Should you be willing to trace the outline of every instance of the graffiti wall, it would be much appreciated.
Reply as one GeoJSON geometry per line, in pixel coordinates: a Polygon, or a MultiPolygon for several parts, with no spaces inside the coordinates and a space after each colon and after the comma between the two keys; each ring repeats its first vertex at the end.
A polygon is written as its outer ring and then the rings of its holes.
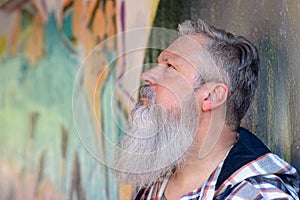
{"type": "MultiPolygon", "coordinates": [[[[249,38],[257,45],[261,56],[261,69],[259,87],[255,100],[244,121],[243,125],[255,132],[273,151],[300,169],[300,105],[300,59],[298,55],[300,39],[300,3],[296,0],[265,0],[261,1],[251,0],[247,1],[225,0],[157,0],[153,1],[123,0],[12,0],[0,2],[0,141],[0,199],[130,199],[135,193],[135,189],[128,185],[119,184],[113,177],[106,164],[113,157],[109,144],[117,142],[126,123],[129,110],[136,101],[138,95],[136,91],[140,84],[139,77],[141,72],[149,67],[143,63],[155,62],[159,50],[151,49],[142,49],[134,53],[122,54],[131,48],[129,34],[119,34],[142,27],[163,27],[176,30],[178,24],[184,20],[201,18],[207,22],[249,38]]],[[[150,29],[134,38],[136,42],[145,47],[152,33],[150,29]]]]}

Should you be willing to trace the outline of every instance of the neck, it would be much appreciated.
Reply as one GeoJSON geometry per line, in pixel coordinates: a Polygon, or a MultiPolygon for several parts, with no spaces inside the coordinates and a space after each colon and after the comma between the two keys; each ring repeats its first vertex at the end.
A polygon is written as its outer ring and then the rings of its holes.
{"type": "Polygon", "coordinates": [[[206,130],[206,134],[202,133],[199,130],[195,138],[201,138],[195,141],[194,147],[189,159],[185,165],[178,169],[176,171],[171,177],[167,186],[165,195],[174,195],[174,191],[178,191],[178,199],[181,195],[191,191],[194,189],[198,188],[204,184],[210,175],[217,167],[220,163],[225,157],[235,142],[236,140],[236,133],[229,128],[224,126],[217,140],[213,146],[208,152],[200,149],[210,144],[203,144],[205,141],[202,140],[203,138],[208,139],[209,136],[216,137],[211,132],[206,130]],[[170,194],[171,191],[173,194],[170,194]]]}

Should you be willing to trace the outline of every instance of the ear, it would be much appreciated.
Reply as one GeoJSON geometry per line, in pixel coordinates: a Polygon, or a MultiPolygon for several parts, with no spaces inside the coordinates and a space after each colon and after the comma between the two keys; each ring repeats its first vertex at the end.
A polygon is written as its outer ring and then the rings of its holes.
{"type": "Polygon", "coordinates": [[[223,83],[210,83],[206,86],[204,86],[206,91],[203,93],[205,94],[203,98],[202,111],[209,111],[214,109],[222,105],[226,102],[228,95],[228,86],[223,83]]]}

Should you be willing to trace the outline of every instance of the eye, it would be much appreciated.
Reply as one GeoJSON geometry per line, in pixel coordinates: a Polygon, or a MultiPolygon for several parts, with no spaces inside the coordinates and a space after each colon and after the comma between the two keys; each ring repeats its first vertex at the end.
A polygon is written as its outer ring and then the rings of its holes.
{"type": "Polygon", "coordinates": [[[167,62],[167,66],[168,68],[172,68],[172,69],[176,70],[176,69],[172,64],[168,63],[167,62]]]}

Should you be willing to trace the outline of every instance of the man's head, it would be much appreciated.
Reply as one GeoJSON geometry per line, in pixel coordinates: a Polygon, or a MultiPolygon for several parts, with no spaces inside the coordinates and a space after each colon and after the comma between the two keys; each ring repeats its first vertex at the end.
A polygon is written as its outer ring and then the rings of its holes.
{"type": "Polygon", "coordinates": [[[237,127],[249,106],[257,85],[258,63],[258,58],[256,49],[252,44],[242,37],[237,37],[208,25],[199,20],[196,24],[187,21],[179,26],[180,37],[159,55],[157,66],[143,73],[141,78],[147,86],[141,93],[141,101],[133,110],[130,117],[130,125],[120,144],[120,148],[116,153],[114,164],[117,176],[123,181],[140,185],[150,184],[178,167],[184,166],[192,155],[196,155],[202,148],[215,145],[214,140],[218,139],[210,134],[215,131],[218,126],[222,128],[225,122],[231,126],[237,127]],[[199,131],[206,132],[206,134],[199,134],[199,131]],[[206,144],[204,140],[210,140],[206,144]],[[207,128],[209,125],[212,129],[207,128]],[[220,123],[223,119],[224,123],[220,123]]]}
{"type": "MultiPolygon", "coordinates": [[[[206,37],[205,47],[213,60],[221,75],[221,79],[217,80],[211,80],[211,78],[215,79],[217,77],[205,77],[207,74],[198,74],[196,80],[199,88],[205,83],[212,81],[217,81],[225,83],[228,87],[229,91],[226,104],[227,108],[226,113],[226,121],[228,125],[234,125],[235,127],[239,126],[241,121],[249,107],[254,95],[258,82],[259,60],[258,51],[254,45],[242,36],[235,36],[232,34],[216,28],[205,23],[201,20],[198,20],[195,24],[190,21],[186,21],[179,26],[179,31],[181,35],[197,35],[206,37]]],[[[208,69],[212,66],[206,66],[208,69]]]]}

